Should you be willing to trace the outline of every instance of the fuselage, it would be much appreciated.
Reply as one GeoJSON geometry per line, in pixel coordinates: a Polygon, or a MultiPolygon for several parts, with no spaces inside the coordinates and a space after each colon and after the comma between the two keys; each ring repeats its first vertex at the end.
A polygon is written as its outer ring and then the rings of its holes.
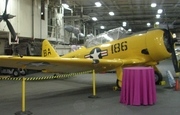
{"type": "Polygon", "coordinates": [[[87,48],[83,47],[80,49],[60,57],[48,41],[49,40],[44,40],[42,46],[42,57],[26,56],[0,56],[1,60],[0,66],[31,69],[42,70],[45,72],[61,73],[80,72],[94,69],[97,71],[106,71],[119,68],[119,72],[120,74],[120,69],[126,66],[134,66],[138,65],[151,66],[156,65],[158,61],[160,61],[170,57],[172,48],[170,44],[171,37],[169,37],[169,31],[161,29],[153,29],[155,30],[150,30],[129,35],[113,41],[104,43],[99,45],[87,48]]]}
{"type": "Polygon", "coordinates": [[[104,43],[93,47],[87,48],[83,47],[80,49],[63,56],[61,57],[68,58],[84,58],[103,59],[128,59],[136,58],[144,60],[148,63],[151,62],[157,62],[170,57],[171,55],[171,53],[167,51],[167,47],[166,49],[164,34],[166,32],[160,29],[154,29],[156,30],[151,30],[129,35],[126,37],[119,39],[115,40],[111,42],[104,43]]]}

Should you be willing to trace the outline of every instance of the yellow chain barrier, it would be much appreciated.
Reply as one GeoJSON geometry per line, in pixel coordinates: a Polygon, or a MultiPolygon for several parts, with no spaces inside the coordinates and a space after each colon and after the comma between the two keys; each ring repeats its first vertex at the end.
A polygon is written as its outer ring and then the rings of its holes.
{"type": "MultiPolygon", "coordinates": [[[[52,76],[38,77],[29,77],[27,78],[26,76],[25,80],[28,81],[41,80],[45,80],[56,79],[67,78],[82,74],[91,73],[92,73],[92,70],[87,71],[74,73],[64,74],[56,76],[52,76]]],[[[7,78],[3,77],[1,78],[0,76],[0,80],[14,80],[18,81],[24,79],[21,77],[17,78],[9,77],[5,77],[7,78]]]]}

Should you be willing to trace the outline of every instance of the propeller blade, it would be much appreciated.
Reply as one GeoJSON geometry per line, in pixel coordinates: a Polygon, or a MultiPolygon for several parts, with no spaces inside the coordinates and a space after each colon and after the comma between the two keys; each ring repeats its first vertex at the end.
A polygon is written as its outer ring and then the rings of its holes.
{"type": "Polygon", "coordinates": [[[5,9],[3,15],[4,17],[6,14],[7,7],[8,1],[9,0],[6,0],[5,9]]]}
{"type": "Polygon", "coordinates": [[[168,23],[167,24],[167,28],[169,36],[168,38],[170,39],[168,40],[170,45],[171,51],[172,61],[175,71],[176,72],[180,72],[180,70],[178,62],[175,51],[174,44],[176,41],[177,43],[177,39],[172,37],[172,35],[170,31],[168,23]]]}
{"type": "Polygon", "coordinates": [[[12,27],[11,23],[7,20],[5,20],[8,27],[15,41],[16,41],[17,38],[15,37],[17,37],[13,27],[12,27]]]}
{"type": "MultiPolygon", "coordinates": [[[[180,72],[180,70],[178,62],[175,51],[174,47],[174,43],[177,42],[177,39],[172,37],[170,30],[168,30],[169,34],[170,42],[171,45],[170,45],[172,52],[171,56],[172,54],[172,61],[175,71],[176,72],[180,72]]],[[[169,29],[169,28],[168,27],[168,29],[169,29]]]]}
{"type": "Polygon", "coordinates": [[[172,51],[172,60],[175,71],[176,72],[180,72],[180,71],[177,59],[175,51],[172,51]]]}

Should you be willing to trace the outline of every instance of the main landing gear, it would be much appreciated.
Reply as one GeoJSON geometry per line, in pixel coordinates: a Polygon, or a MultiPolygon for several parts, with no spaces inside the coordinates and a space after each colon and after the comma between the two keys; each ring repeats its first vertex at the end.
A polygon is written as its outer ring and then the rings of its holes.
{"type": "Polygon", "coordinates": [[[120,82],[117,78],[116,82],[116,86],[113,86],[113,91],[121,90],[120,83],[120,82]]]}
{"type": "Polygon", "coordinates": [[[156,71],[153,73],[155,73],[154,77],[155,75],[155,81],[156,85],[159,85],[163,79],[163,77],[161,73],[156,71]]]}
{"type": "MultiPolygon", "coordinates": [[[[163,77],[161,73],[156,71],[154,72],[155,76],[154,74],[155,78],[155,84],[158,85],[160,84],[163,79],[163,77]]],[[[121,90],[120,82],[117,78],[116,82],[116,86],[113,86],[113,90],[116,91],[119,89],[121,90]]]]}

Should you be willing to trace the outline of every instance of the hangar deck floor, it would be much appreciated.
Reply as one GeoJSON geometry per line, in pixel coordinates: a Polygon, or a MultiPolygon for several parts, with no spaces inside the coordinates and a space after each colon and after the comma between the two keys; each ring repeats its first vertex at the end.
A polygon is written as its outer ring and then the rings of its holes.
{"type": "MultiPolygon", "coordinates": [[[[174,91],[174,89],[167,88],[168,84],[167,81],[165,86],[156,86],[157,92],[157,101],[154,105],[150,106],[136,106],[124,105],[121,103],[119,103],[120,97],[120,91],[113,91],[112,88],[114,86],[116,79],[116,75],[113,73],[108,73],[104,74],[96,74],[96,82],[97,96],[100,96],[100,98],[88,98],[88,96],[92,95],[92,79],[91,81],[92,75],[90,74],[85,74],[62,80],[62,79],[47,80],[41,81],[26,81],[26,111],[30,111],[34,114],[31,115],[145,115],[143,114],[150,115],[178,115],[180,112],[180,91],[174,91]]],[[[0,115],[12,115],[16,112],[21,110],[21,81],[0,81],[0,115]]],[[[164,75],[164,79],[167,80],[165,71],[170,69],[173,74],[173,67],[170,60],[165,60],[158,66],[164,75]]],[[[47,76],[51,74],[49,74],[36,73],[27,75],[28,77],[32,77],[47,76]]]]}

